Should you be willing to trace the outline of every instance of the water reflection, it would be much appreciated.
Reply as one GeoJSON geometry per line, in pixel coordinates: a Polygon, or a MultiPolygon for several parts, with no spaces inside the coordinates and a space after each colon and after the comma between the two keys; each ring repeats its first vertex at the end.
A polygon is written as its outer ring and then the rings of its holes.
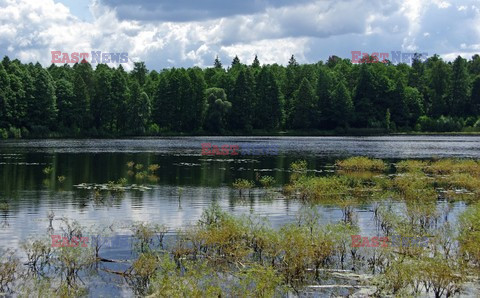
{"type": "MultiPolygon", "coordinates": [[[[237,178],[256,180],[261,174],[275,177],[277,188],[289,180],[289,164],[298,159],[306,159],[310,170],[320,175],[329,174],[332,170],[331,166],[335,159],[353,155],[364,155],[389,159],[447,157],[480,157],[480,137],[398,137],[341,138],[309,138],[305,137],[267,138],[183,138],[120,140],[18,140],[0,142],[0,207],[0,248],[18,248],[20,243],[30,237],[58,232],[61,223],[58,219],[64,217],[76,220],[83,226],[113,226],[116,237],[129,237],[130,230],[126,228],[136,221],[151,222],[168,226],[171,234],[180,228],[197,221],[205,208],[216,201],[222,209],[236,215],[251,214],[268,217],[274,227],[295,220],[301,203],[284,198],[278,191],[273,198],[260,189],[255,189],[247,198],[242,198],[230,187],[237,178]],[[271,144],[281,149],[278,156],[243,156],[210,157],[201,155],[201,143],[206,141],[218,144],[271,144]],[[77,187],[82,183],[106,184],[110,181],[117,181],[126,178],[126,185],[146,185],[145,189],[138,188],[107,196],[97,195],[94,191],[77,187]],[[156,164],[160,166],[155,172],[156,180],[129,174],[128,162],[142,164],[144,168],[156,164]],[[52,171],[45,171],[48,166],[52,171]]],[[[356,209],[362,235],[375,235],[372,205],[359,205],[356,209]]],[[[319,213],[324,223],[337,221],[342,218],[342,210],[335,206],[318,206],[319,213]]],[[[129,247],[111,247],[104,252],[106,257],[114,259],[127,259],[132,257],[129,247]]],[[[100,284],[113,282],[129,294],[120,278],[103,273],[95,283],[100,284]]],[[[455,202],[450,208],[449,220],[453,220],[466,207],[460,202],[455,202]]],[[[109,292],[98,285],[98,294],[109,292]]],[[[437,208],[446,208],[440,203],[437,208]]],[[[403,208],[398,201],[398,208],[403,208]]]]}

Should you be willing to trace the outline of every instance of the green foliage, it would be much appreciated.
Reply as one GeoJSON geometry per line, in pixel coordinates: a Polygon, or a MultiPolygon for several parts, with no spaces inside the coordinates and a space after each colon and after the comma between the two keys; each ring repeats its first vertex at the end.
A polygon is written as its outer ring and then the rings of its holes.
{"type": "Polygon", "coordinates": [[[270,176],[262,176],[259,180],[260,184],[265,188],[269,188],[273,186],[275,183],[275,178],[270,176]]]}
{"type": "Polygon", "coordinates": [[[339,169],[351,171],[377,171],[381,172],[386,170],[387,166],[382,160],[377,159],[373,159],[366,157],[353,157],[347,159],[336,162],[336,165],[339,169]]]}
{"type": "Polygon", "coordinates": [[[246,179],[236,179],[232,186],[239,191],[240,196],[242,196],[242,191],[252,189],[255,185],[255,183],[246,179]]]}
{"type": "Polygon", "coordinates": [[[332,131],[339,133],[351,133],[359,129],[375,129],[383,133],[386,129],[402,131],[416,130],[433,132],[474,131],[475,118],[480,110],[480,76],[478,72],[479,58],[475,55],[469,62],[459,56],[450,64],[435,55],[424,61],[415,58],[411,66],[376,63],[353,64],[348,60],[333,56],[325,63],[299,65],[293,55],[286,67],[277,64],[261,66],[257,56],[251,66],[243,65],[236,56],[229,71],[225,71],[217,56],[213,68],[201,69],[197,67],[164,69],[160,72],[148,70],[144,62],[137,62],[130,73],[125,72],[122,66],[111,68],[106,65],[98,65],[94,70],[89,63],[42,68],[39,64],[23,64],[17,60],[11,61],[7,58],[0,68],[0,137],[5,138],[5,130],[13,137],[31,137],[65,136],[70,137],[94,136],[157,135],[163,132],[201,133],[203,128],[209,133],[223,134],[232,133],[250,133],[255,129],[278,132],[283,129],[332,131]],[[384,122],[388,110],[391,120],[384,122]],[[218,93],[215,89],[223,89],[225,94],[218,93]]]}

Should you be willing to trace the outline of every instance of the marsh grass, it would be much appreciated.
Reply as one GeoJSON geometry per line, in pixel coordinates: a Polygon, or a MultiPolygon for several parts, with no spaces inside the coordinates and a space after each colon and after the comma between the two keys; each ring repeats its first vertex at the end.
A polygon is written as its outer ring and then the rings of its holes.
{"type": "Polygon", "coordinates": [[[353,157],[346,159],[337,161],[335,164],[337,168],[342,170],[349,171],[371,171],[382,172],[387,169],[387,164],[383,161],[379,159],[373,159],[366,157],[353,157]]]}
{"type": "MultiPolygon", "coordinates": [[[[337,162],[338,172],[317,177],[307,172],[308,166],[305,161],[297,161],[291,165],[290,183],[283,188],[290,198],[301,200],[302,206],[295,221],[273,229],[267,219],[254,216],[235,217],[214,204],[205,210],[197,222],[178,231],[172,242],[164,246],[163,242],[168,229],[164,226],[136,222],[130,227],[136,244],[133,248],[135,258],[127,271],[117,273],[126,279],[137,296],[160,297],[277,297],[292,294],[301,295],[305,286],[325,283],[331,276],[323,274],[329,270],[351,269],[355,271],[370,270],[375,274],[376,296],[420,296],[425,294],[437,297],[448,297],[460,293],[467,271],[480,268],[480,203],[472,203],[460,218],[458,231],[448,220],[448,208],[444,211],[438,208],[438,187],[453,191],[459,188],[478,194],[478,161],[468,160],[403,161],[396,164],[397,173],[391,173],[387,164],[382,161],[363,158],[353,158],[337,162]],[[373,205],[372,215],[378,236],[428,237],[432,239],[426,247],[411,246],[358,248],[352,247],[351,236],[359,233],[356,217],[357,207],[365,203],[373,205]],[[343,220],[323,224],[316,204],[335,205],[343,211],[343,220]]],[[[26,274],[36,286],[28,293],[40,293],[44,296],[79,296],[87,294],[80,278],[82,271],[101,270],[99,252],[102,245],[94,245],[89,248],[64,247],[51,250],[46,241],[32,240],[22,246],[27,256],[27,269],[37,274],[26,274]]],[[[5,292],[12,292],[15,278],[22,280],[22,265],[10,255],[5,255],[0,262],[0,285],[5,292]]],[[[77,222],[64,218],[60,222],[63,235],[69,239],[81,236],[85,230],[77,222]]],[[[149,176],[157,170],[151,166],[139,166],[132,162],[127,165],[133,176],[146,172],[149,176]]],[[[248,180],[236,180],[233,187],[242,195],[256,185],[248,180]]],[[[271,187],[275,180],[267,175],[256,179],[265,188],[271,187]]],[[[110,183],[106,190],[125,187],[127,179],[110,183]]]]}

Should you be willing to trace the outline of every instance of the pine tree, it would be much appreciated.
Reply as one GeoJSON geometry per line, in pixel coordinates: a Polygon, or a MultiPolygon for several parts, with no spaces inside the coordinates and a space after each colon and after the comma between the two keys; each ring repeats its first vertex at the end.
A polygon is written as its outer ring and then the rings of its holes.
{"type": "Polygon", "coordinates": [[[454,116],[462,116],[471,114],[469,92],[469,78],[467,70],[467,63],[465,59],[459,56],[458,56],[453,63],[452,72],[451,90],[450,105],[450,109],[454,116]]]}
{"type": "Polygon", "coordinates": [[[476,77],[473,83],[471,95],[472,112],[477,115],[480,115],[480,75],[476,77]]]}
{"type": "Polygon", "coordinates": [[[61,126],[65,128],[71,128],[73,124],[74,115],[72,107],[74,99],[74,91],[73,84],[65,79],[61,79],[56,82],[56,89],[55,87],[57,101],[58,111],[58,120],[61,126]]]}
{"type": "Polygon", "coordinates": [[[112,93],[112,78],[113,72],[105,65],[98,65],[95,74],[95,95],[91,102],[91,110],[95,127],[101,131],[105,132],[112,131],[112,127],[114,119],[115,114],[113,113],[114,109],[114,105],[111,97],[112,93]]]}
{"type": "Polygon", "coordinates": [[[35,81],[34,85],[35,89],[34,94],[34,100],[28,108],[28,112],[32,126],[41,126],[41,129],[52,129],[54,128],[57,112],[55,90],[52,78],[49,73],[38,64],[35,67],[35,81]]]}
{"type": "Polygon", "coordinates": [[[28,98],[26,97],[32,94],[28,91],[33,88],[31,78],[27,75],[27,71],[21,68],[21,66],[15,61],[9,64],[9,71],[8,69],[11,95],[9,102],[9,106],[10,110],[9,113],[10,117],[9,122],[12,126],[19,128],[25,125],[26,118],[27,114],[27,104],[28,98]]]}
{"type": "Polygon", "coordinates": [[[264,66],[257,77],[256,90],[256,98],[257,100],[254,108],[255,112],[254,124],[254,128],[258,128],[270,130],[279,128],[282,116],[282,103],[280,90],[273,74],[269,68],[264,66]]]}
{"type": "Polygon", "coordinates": [[[448,65],[436,55],[428,59],[426,74],[427,78],[428,86],[428,90],[426,94],[428,98],[427,103],[427,112],[430,116],[437,117],[448,114],[447,99],[446,101],[447,95],[449,79],[449,72],[448,65]]]}
{"type": "Polygon", "coordinates": [[[74,90],[74,99],[72,105],[72,114],[73,112],[72,121],[74,127],[82,130],[86,130],[90,127],[92,118],[90,111],[90,96],[88,88],[85,83],[81,75],[77,73],[74,78],[74,82],[73,86],[74,90]]]}
{"type": "Polygon", "coordinates": [[[231,100],[232,106],[229,124],[232,130],[250,130],[252,127],[252,122],[254,115],[253,104],[255,101],[254,83],[254,79],[252,74],[249,69],[242,69],[239,74],[236,81],[231,100]]]}
{"type": "Polygon", "coordinates": [[[259,56],[255,55],[252,65],[252,68],[260,68],[260,63],[258,59],[258,57],[259,56]]]}
{"type": "Polygon", "coordinates": [[[383,118],[384,113],[379,114],[376,110],[374,105],[376,101],[376,97],[378,94],[377,85],[374,77],[368,65],[364,64],[359,67],[360,69],[358,83],[356,87],[354,99],[354,103],[356,114],[355,125],[358,127],[368,127],[370,123],[374,122],[379,120],[379,117],[383,118]]]}
{"type": "Polygon", "coordinates": [[[239,60],[238,56],[235,56],[232,62],[232,68],[233,68],[237,67],[241,65],[240,58],[239,60]]]}
{"type": "Polygon", "coordinates": [[[308,79],[304,78],[301,83],[299,88],[295,95],[295,99],[293,109],[293,128],[298,129],[311,129],[315,119],[315,109],[317,102],[313,87],[311,85],[308,79]]]}
{"type": "Polygon", "coordinates": [[[145,134],[147,127],[150,118],[151,108],[150,101],[147,94],[142,91],[137,81],[133,81],[131,84],[130,89],[131,90],[130,95],[128,102],[128,123],[130,132],[134,134],[145,134]]]}
{"type": "Polygon", "coordinates": [[[188,129],[191,131],[196,129],[200,129],[203,125],[204,120],[207,106],[207,102],[205,94],[206,84],[202,70],[199,68],[188,69],[188,74],[191,82],[192,104],[192,112],[193,110],[190,126],[188,129]]]}
{"type": "Polygon", "coordinates": [[[0,128],[7,128],[9,125],[8,119],[10,119],[10,111],[9,102],[11,93],[10,86],[9,76],[5,70],[3,64],[0,64],[0,128]]]}
{"type": "Polygon", "coordinates": [[[128,115],[127,110],[128,92],[129,92],[127,84],[126,76],[122,67],[120,65],[119,68],[115,70],[112,77],[111,90],[111,100],[113,108],[112,113],[113,111],[114,117],[113,122],[109,125],[118,133],[124,133],[126,128],[127,116],[128,115]]]}
{"type": "Polygon", "coordinates": [[[332,113],[331,119],[335,126],[339,126],[348,127],[349,123],[352,118],[354,111],[352,99],[350,94],[343,81],[340,81],[337,85],[335,89],[332,94],[332,109],[331,113],[332,113]]]}
{"type": "Polygon", "coordinates": [[[390,102],[389,107],[392,121],[398,126],[406,126],[408,123],[408,109],[406,101],[405,92],[405,87],[402,81],[400,79],[396,85],[395,89],[391,91],[390,98],[390,102]]]}
{"type": "Polygon", "coordinates": [[[135,62],[134,64],[134,68],[131,73],[131,77],[137,81],[141,87],[145,85],[147,79],[148,71],[146,66],[144,62],[135,62]]]}
{"type": "Polygon", "coordinates": [[[334,111],[332,96],[331,92],[333,88],[333,79],[329,71],[324,67],[320,67],[318,74],[317,87],[316,91],[317,91],[318,104],[316,110],[318,113],[317,120],[315,124],[316,127],[322,129],[332,129],[339,124],[335,122],[332,118],[334,111]]]}
{"type": "Polygon", "coordinates": [[[221,62],[218,56],[219,55],[217,55],[214,62],[214,68],[219,69],[223,69],[222,63],[221,62]]]}
{"type": "Polygon", "coordinates": [[[284,81],[283,88],[282,87],[285,101],[286,127],[288,128],[292,127],[294,103],[294,97],[295,91],[299,88],[300,82],[300,74],[299,76],[300,68],[293,54],[289,61],[286,71],[286,77],[284,81]]]}

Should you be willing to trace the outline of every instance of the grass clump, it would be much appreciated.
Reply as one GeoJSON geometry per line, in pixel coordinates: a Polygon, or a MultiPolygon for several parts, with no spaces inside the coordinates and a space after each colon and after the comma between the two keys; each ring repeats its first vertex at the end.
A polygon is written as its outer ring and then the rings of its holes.
{"type": "Polygon", "coordinates": [[[426,172],[433,174],[440,175],[446,175],[456,173],[467,173],[473,175],[480,175],[480,165],[477,161],[470,159],[442,159],[434,161],[426,168],[426,172]]]}
{"type": "Polygon", "coordinates": [[[246,190],[250,191],[255,185],[254,182],[250,181],[246,179],[237,179],[233,184],[233,188],[237,189],[239,191],[239,195],[242,196],[242,192],[246,190]]]}
{"type": "Polygon", "coordinates": [[[260,184],[265,188],[271,188],[275,183],[276,182],[274,177],[270,176],[262,176],[259,180],[260,184]]]}
{"type": "Polygon", "coordinates": [[[352,157],[347,159],[338,161],[335,163],[336,167],[342,170],[351,171],[369,171],[382,172],[387,169],[387,164],[383,161],[379,159],[373,159],[366,157],[352,157]]]}

